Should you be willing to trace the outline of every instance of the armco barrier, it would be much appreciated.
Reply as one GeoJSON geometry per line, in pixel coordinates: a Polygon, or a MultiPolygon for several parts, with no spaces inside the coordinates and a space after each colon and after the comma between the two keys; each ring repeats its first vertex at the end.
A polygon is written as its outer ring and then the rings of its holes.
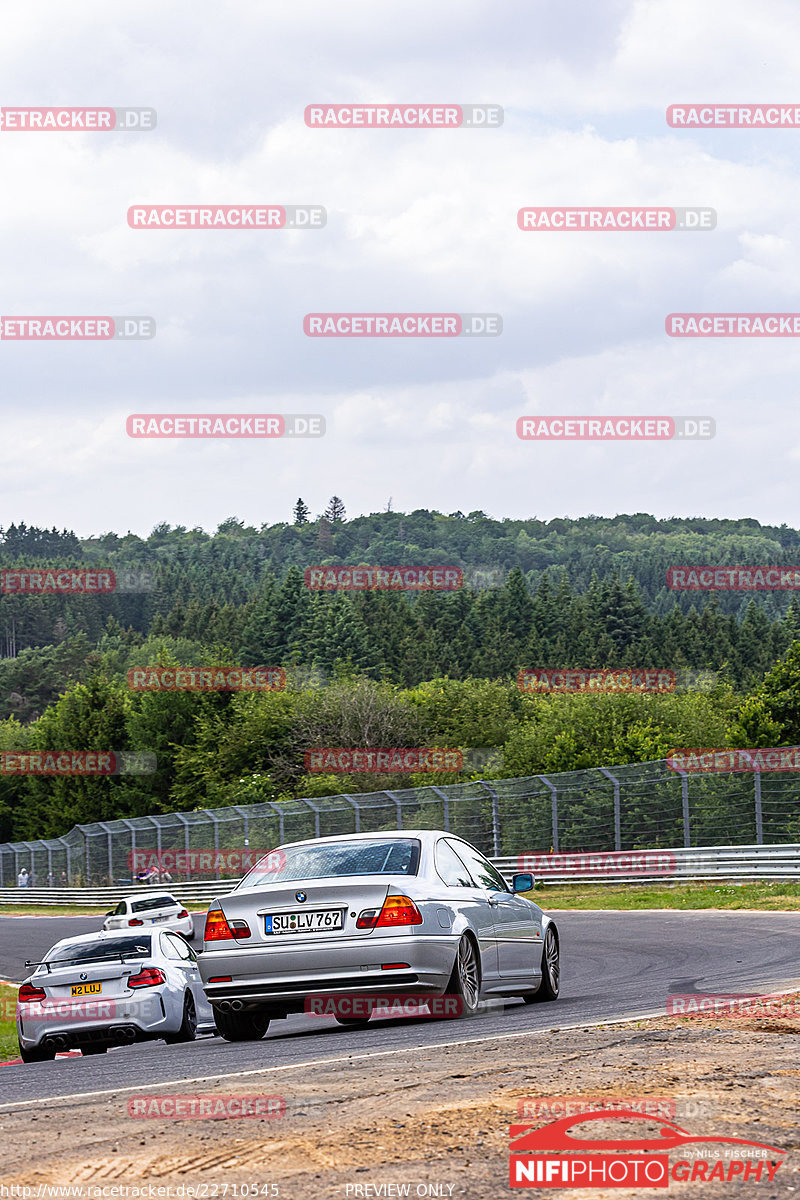
{"type": "MultiPolygon", "coordinates": [[[[800,843],[771,846],[756,845],[633,851],[617,853],[594,852],[588,853],[570,852],[553,854],[537,851],[491,859],[508,882],[515,873],[530,870],[526,860],[533,859],[538,867],[533,872],[536,882],[546,885],[628,882],[672,884],[708,880],[722,880],[738,882],[779,880],[800,882],[800,843]]],[[[187,906],[202,905],[233,888],[239,879],[142,886],[126,884],[101,888],[0,888],[0,905],[84,905],[88,907],[111,908],[124,896],[139,892],[169,891],[187,906]]]]}

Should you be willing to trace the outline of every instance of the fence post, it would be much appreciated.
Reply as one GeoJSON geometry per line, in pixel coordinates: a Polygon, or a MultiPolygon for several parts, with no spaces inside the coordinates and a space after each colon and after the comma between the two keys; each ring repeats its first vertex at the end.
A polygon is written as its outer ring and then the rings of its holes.
{"type": "Polygon", "coordinates": [[[279,825],[279,842],[282,844],[285,840],[285,827],[284,823],[285,819],[283,809],[273,802],[265,801],[264,803],[278,815],[279,825]]]}
{"type": "Polygon", "coordinates": [[[90,886],[90,860],[89,837],[89,833],[84,831],[84,852],[85,856],[84,885],[86,886],[90,886]]]}
{"type": "Polygon", "coordinates": [[[219,822],[216,816],[210,814],[214,827],[214,840],[216,873],[216,879],[219,881],[221,877],[219,866],[219,822]]]}
{"type": "Polygon", "coordinates": [[[443,803],[443,823],[445,831],[450,832],[449,803],[449,796],[441,789],[434,785],[429,785],[431,790],[441,798],[443,803]]]}
{"type": "Polygon", "coordinates": [[[107,841],[108,875],[109,885],[113,885],[113,855],[112,836],[111,831],[106,823],[100,822],[101,826],[106,829],[107,841]]]}
{"type": "Polygon", "coordinates": [[[189,842],[189,824],[187,819],[180,813],[173,814],[181,821],[184,829],[184,844],[186,859],[186,873],[187,881],[191,881],[191,861],[189,855],[190,851],[189,842]]]}
{"type": "Polygon", "coordinates": [[[319,807],[313,804],[312,800],[306,798],[302,798],[302,802],[312,809],[315,815],[315,837],[320,839],[320,811],[319,807]]]}
{"type": "Polygon", "coordinates": [[[134,882],[136,878],[136,848],[135,827],[130,819],[123,818],[119,818],[122,824],[126,826],[130,833],[131,839],[130,864],[129,867],[131,875],[131,882],[134,882]]]}
{"type": "Polygon", "coordinates": [[[686,772],[682,771],[678,771],[681,777],[682,803],[683,824],[684,836],[684,847],[689,848],[691,844],[689,807],[688,790],[688,776],[686,772]]]}
{"type": "Polygon", "coordinates": [[[71,885],[71,865],[70,846],[66,836],[60,836],[57,840],[63,844],[66,856],[66,866],[67,884],[71,885]]]}
{"type": "Polygon", "coordinates": [[[551,813],[552,835],[552,851],[555,853],[559,851],[558,805],[557,794],[557,789],[548,778],[542,775],[536,776],[550,789],[551,795],[551,813]]]}
{"type": "Polygon", "coordinates": [[[390,798],[395,803],[397,812],[397,829],[401,831],[403,827],[402,820],[402,807],[401,802],[395,795],[393,791],[387,790],[383,790],[383,794],[390,798]]]}
{"type": "Polygon", "coordinates": [[[614,828],[615,850],[621,852],[621,816],[620,793],[620,782],[606,767],[599,767],[598,770],[607,778],[612,781],[614,788],[614,828]]]}
{"type": "Polygon", "coordinates": [[[763,818],[762,805],[761,782],[761,773],[759,769],[754,769],[754,776],[755,819],[756,829],[756,841],[759,845],[763,844],[763,818]]]}
{"type": "Polygon", "coordinates": [[[480,780],[478,784],[490,793],[492,800],[492,825],[493,847],[493,857],[497,858],[500,857],[500,836],[499,813],[499,799],[496,791],[484,781],[480,780]]]}
{"type": "Polygon", "coordinates": [[[355,817],[355,826],[354,833],[361,833],[360,824],[360,806],[352,796],[348,794],[342,794],[343,798],[347,800],[351,804],[354,809],[355,817]]]}

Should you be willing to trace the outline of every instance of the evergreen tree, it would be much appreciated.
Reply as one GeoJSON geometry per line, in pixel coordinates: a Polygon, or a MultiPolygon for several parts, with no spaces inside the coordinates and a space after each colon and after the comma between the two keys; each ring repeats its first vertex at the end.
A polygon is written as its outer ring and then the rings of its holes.
{"type": "Polygon", "coordinates": [[[323,515],[330,523],[344,522],[346,518],[346,511],[344,503],[337,495],[332,496],[326,509],[323,515]]]}
{"type": "Polygon", "coordinates": [[[302,499],[298,498],[293,508],[294,525],[298,526],[305,525],[309,520],[309,509],[302,499]]]}

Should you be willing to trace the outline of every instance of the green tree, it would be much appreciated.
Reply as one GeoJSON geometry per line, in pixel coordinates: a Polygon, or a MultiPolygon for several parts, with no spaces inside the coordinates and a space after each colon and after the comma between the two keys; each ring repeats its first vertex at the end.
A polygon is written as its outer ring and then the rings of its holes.
{"type": "Polygon", "coordinates": [[[309,520],[309,509],[302,499],[298,498],[293,508],[294,525],[299,526],[307,524],[309,520]]]}

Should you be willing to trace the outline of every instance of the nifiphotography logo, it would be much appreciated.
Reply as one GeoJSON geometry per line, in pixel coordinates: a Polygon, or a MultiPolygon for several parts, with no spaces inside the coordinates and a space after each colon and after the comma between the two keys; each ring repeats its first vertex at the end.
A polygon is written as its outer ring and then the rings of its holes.
{"type": "Polygon", "coordinates": [[[541,1126],[516,1124],[510,1126],[510,1186],[544,1188],[604,1188],[613,1187],[668,1188],[671,1182],[725,1182],[771,1183],[783,1161],[775,1158],[786,1151],[764,1143],[715,1134],[695,1136],[669,1120],[629,1110],[614,1112],[582,1112],[541,1126]],[[619,1135],[599,1137],[598,1123],[612,1124],[622,1122],[619,1135]]]}

